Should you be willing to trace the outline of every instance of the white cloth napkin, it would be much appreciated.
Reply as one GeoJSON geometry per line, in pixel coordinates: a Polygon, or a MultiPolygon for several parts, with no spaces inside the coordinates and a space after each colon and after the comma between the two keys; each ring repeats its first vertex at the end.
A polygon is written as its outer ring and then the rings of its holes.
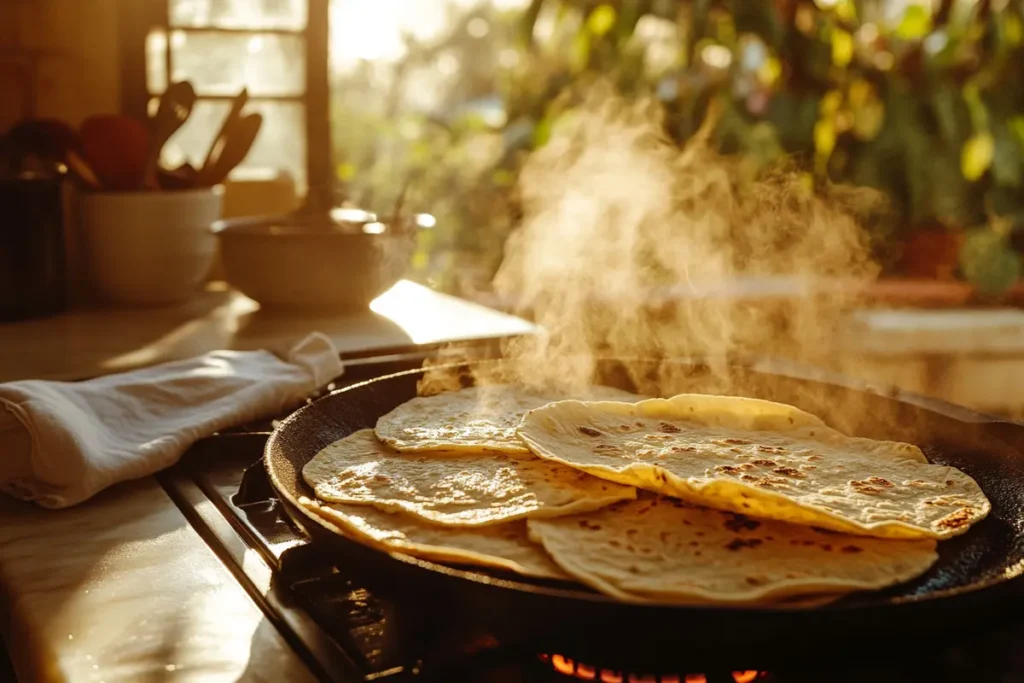
{"type": "Polygon", "coordinates": [[[270,416],[300,402],[307,395],[342,374],[343,368],[338,352],[328,338],[316,332],[296,345],[281,359],[268,351],[217,351],[195,358],[80,382],[22,381],[0,384],[0,490],[48,508],[62,508],[82,502],[113,483],[147,476],[171,465],[196,441],[231,425],[270,416]]]}

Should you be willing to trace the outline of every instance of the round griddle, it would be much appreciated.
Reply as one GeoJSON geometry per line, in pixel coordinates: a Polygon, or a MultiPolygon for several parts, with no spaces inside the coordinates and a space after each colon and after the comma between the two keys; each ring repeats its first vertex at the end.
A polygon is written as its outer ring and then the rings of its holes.
{"type": "MultiPolygon", "coordinates": [[[[503,644],[601,662],[602,666],[627,668],[636,660],[668,672],[684,658],[689,666],[728,660],[735,668],[781,666],[824,656],[906,653],[912,643],[932,644],[982,627],[1024,606],[1021,575],[1024,571],[1024,425],[991,418],[935,400],[773,372],[738,365],[731,368],[724,392],[721,375],[696,362],[602,360],[596,381],[635,391],[637,374],[673,378],[661,393],[728,393],[788,403],[818,415],[832,425],[860,436],[904,440],[920,445],[931,462],[955,466],[975,478],[993,504],[992,514],[965,534],[939,544],[940,560],[925,576],[885,591],[857,593],[830,605],[814,609],[626,604],[571,584],[530,580],[500,572],[447,566],[370,548],[340,535],[335,527],[306,513],[297,503],[299,496],[315,497],[300,475],[302,467],[322,448],[360,429],[373,427],[380,416],[415,396],[420,369],[386,376],[339,390],[299,410],[278,426],[267,443],[264,465],[291,518],[337,563],[380,589],[410,595],[442,617],[491,632],[503,644]]],[[[452,366],[470,384],[474,364],[452,366]]]]}

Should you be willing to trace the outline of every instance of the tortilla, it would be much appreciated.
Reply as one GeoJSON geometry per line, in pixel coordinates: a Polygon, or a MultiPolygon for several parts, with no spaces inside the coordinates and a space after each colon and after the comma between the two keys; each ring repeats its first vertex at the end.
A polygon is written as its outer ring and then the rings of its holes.
{"type": "MultiPolygon", "coordinates": [[[[515,429],[526,412],[555,400],[568,397],[547,395],[507,384],[495,384],[467,388],[456,391],[414,398],[378,419],[375,430],[377,437],[383,442],[400,451],[406,452],[466,450],[477,451],[483,450],[506,453],[529,453],[528,449],[515,437],[515,429]]],[[[641,400],[639,396],[610,387],[594,386],[585,398],[608,400],[641,400]]]]}
{"type": "Polygon", "coordinates": [[[329,504],[303,497],[298,500],[305,509],[330,523],[336,532],[359,542],[387,552],[400,552],[427,560],[502,569],[535,578],[571,580],[550,558],[540,546],[529,540],[524,521],[519,521],[485,527],[452,529],[423,522],[409,515],[384,512],[367,506],[329,504]]]}
{"type": "Polygon", "coordinates": [[[377,440],[372,430],[364,429],[326,447],[303,467],[303,476],[320,500],[338,503],[372,505],[382,510],[408,513],[435,524],[462,527],[496,524],[534,516],[555,516],[595,510],[620,500],[635,498],[636,492],[633,487],[612,483],[543,459],[484,452],[443,452],[427,454],[406,454],[395,451],[377,440]]]}
{"type": "Polygon", "coordinates": [[[536,455],[616,482],[629,484],[718,509],[857,534],[890,538],[946,538],[961,534],[989,513],[991,505],[975,481],[956,468],[929,464],[913,445],[848,437],[828,427],[817,418],[782,404],[725,396],[680,395],[670,399],[651,399],[636,403],[562,401],[527,413],[517,433],[536,455]]]}
{"type": "MultiPolygon", "coordinates": [[[[920,576],[938,559],[935,540],[897,541],[852,536],[781,522],[756,520],[747,516],[700,507],[676,499],[643,497],[585,515],[527,521],[530,534],[566,573],[603,593],[625,601],[676,603],[762,603],[804,596],[814,596],[884,588],[920,576]]],[[[823,601],[818,597],[809,604],[823,601]]]]}

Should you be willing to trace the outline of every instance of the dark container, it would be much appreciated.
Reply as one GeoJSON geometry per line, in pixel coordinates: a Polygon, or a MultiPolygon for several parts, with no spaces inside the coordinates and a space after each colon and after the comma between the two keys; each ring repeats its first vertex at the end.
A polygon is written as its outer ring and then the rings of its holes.
{"type": "Polygon", "coordinates": [[[58,177],[23,176],[0,178],[0,321],[10,321],[51,315],[67,309],[68,297],[65,231],[66,222],[64,178],[58,177]]]}

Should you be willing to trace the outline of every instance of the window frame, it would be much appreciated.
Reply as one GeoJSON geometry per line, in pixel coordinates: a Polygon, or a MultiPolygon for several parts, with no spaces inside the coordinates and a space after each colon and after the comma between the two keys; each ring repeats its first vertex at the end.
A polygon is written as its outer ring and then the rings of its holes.
{"type": "MultiPolygon", "coordinates": [[[[163,30],[168,37],[165,56],[168,81],[171,77],[171,32],[176,31],[229,35],[273,34],[302,36],[305,47],[305,75],[304,92],[298,95],[254,96],[255,101],[290,101],[304,103],[306,128],[307,204],[325,209],[332,204],[334,181],[330,132],[329,83],[329,0],[307,0],[307,21],[304,29],[223,28],[219,27],[170,27],[170,0],[119,0],[121,107],[124,114],[140,120],[148,120],[148,108],[151,97],[147,83],[147,36],[154,30],[163,30]]],[[[198,99],[204,101],[229,101],[230,96],[200,95],[198,99]]]]}

